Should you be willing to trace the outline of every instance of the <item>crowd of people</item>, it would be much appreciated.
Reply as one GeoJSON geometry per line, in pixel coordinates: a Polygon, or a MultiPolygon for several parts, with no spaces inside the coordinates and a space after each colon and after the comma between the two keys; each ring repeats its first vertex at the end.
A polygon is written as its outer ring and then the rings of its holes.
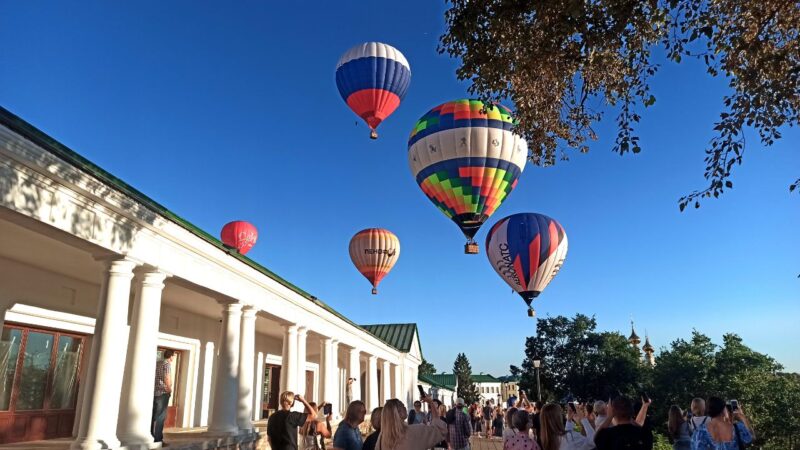
{"type": "MultiPolygon", "coordinates": [[[[503,450],[653,450],[654,438],[648,414],[651,401],[646,395],[635,405],[631,399],[621,395],[607,401],[582,402],[570,401],[565,404],[530,402],[522,392],[519,402],[512,399],[504,408],[487,401],[483,406],[476,403],[467,406],[460,397],[450,409],[436,399],[426,396],[415,402],[410,412],[402,401],[393,398],[372,411],[370,417],[372,432],[364,438],[360,429],[367,412],[364,402],[356,400],[349,403],[344,417],[332,435],[330,414],[291,392],[283,392],[280,397],[281,409],[269,416],[267,436],[273,450],[325,450],[325,438],[332,438],[332,450],[470,450],[472,438],[503,440],[503,450]],[[305,407],[304,413],[292,411],[295,401],[300,401],[305,407]],[[302,437],[302,445],[298,447],[297,433],[302,437]]],[[[675,404],[669,409],[668,436],[674,450],[742,450],[754,440],[752,426],[737,401],[726,402],[717,396],[706,399],[695,398],[686,412],[675,404]]]]}

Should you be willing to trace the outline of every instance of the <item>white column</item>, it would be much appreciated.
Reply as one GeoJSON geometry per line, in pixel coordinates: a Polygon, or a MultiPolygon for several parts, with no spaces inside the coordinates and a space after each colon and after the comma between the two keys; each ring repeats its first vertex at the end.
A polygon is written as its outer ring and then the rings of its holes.
{"type": "MultiPolygon", "coordinates": [[[[345,398],[345,402],[357,400],[361,400],[362,398],[360,387],[361,380],[360,357],[360,351],[354,347],[349,350],[348,378],[354,378],[355,380],[350,387],[351,398],[345,398]]],[[[347,386],[345,386],[345,392],[347,392],[347,386]]],[[[342,405],[345,407],[349,405],[342,405]]]]}
{"type": "Polygon", "coordinates": [[[288,391],[296,392],[297,382],[297,348],[298,338],[297,340],[298,328],[296,325],[286,325],[283,342],[282,362],[281,373],[281,392],[288,391]]]}
{"type": "Polygon", "coordinates": [[[214,381],[214,402],[208,428],[209,432],[216,435],[233,435],[238,433],[237,417],[238,391],[239,360],[242,307],[242,303],[231,303],[223,305],[222,326],[222,332],[220,340],[219,354],[217,358],[216,369],[217,374],[214,381]]]}
{"type": "Polygon", "coordinates": [[[382,390],[381,405],[384,405],[388,400],[392,398],[391,372],[390,361],[382,361],[381,377],[382,375],[381,386],[382,390]]]}
{"type": "Polygon", "coordinates": [[[253,393],[255,333],[256,308],[249,305],[243,308],[240,329],[239,361],[238,362],[238,381],[239,397],[237,413],[237,423],[240,430],[252,431],[253,427],[251,419],[253,412],[253,393]]]}
{"type": "Polygon", "coordinates": [[[402,366],[393,364],[392,366],[394,374],[393,373],[394,379],[394,395],[393,393],[394,398],[402,400],[404,396],[402,386],[402,366]]]}
{"type": "Polygon", "coordinates": [[[341,399],[339,395],[339,390],[340,382],[339,375],[338,356],[339,342],[334,339],[331,345],[330,356],[330,367],[329,372],[331,387],[331,394],[329,398],[323,400],[331,403],[334,411],[339,411],[341,404],[341,399]]]}
{"type": "Polygon", "coordinates": [[[119,347],[119,343],[127,341],[128,326],[127,319],[131,282],[136,262],[125,257],[107,261],[101,288],[92,346],[85,379],[83,383],[86,392],[81,414],[79,430],[75,440],[70,447],[74,449],[96,449],[118,447],[120,443],[116,436],[122,381],[120,374],[120,368],[124,367],[126,354],[125,349],[119,347]]]}
{"type": "MultiPolygon", "coordinates": [[[[307,339],[307,327],[299,327],[297,335],[297,364],[296,387],[296,394],[303,396],[305,396],[306,388],[306,373],[307,339]]],[[[302,408],[302,404],[299,402],[295,403],[302,408]]]]}
{"type": "Polygon", "coordinates": [[[326,402],[333,403],[334,394],[333,375],[335,368],[332,364],[332,353],[333,339],[329,338],[324,338],[320,340],[320,378],[321,382],[320,397],[318,400],[318,404],[321,402],[326,402]]]}
{"type": "Polygon", "coordinates": [[[205,344],[204,354],[203,377],[201,405],[200,426],[207,426],[208,422],[212,391],[213,369],[215,358],[215,343],[210,341],[205,344]]]}
{"type": "Polygon", "coordinates": [[[154,378],[161,306],[161,298],[166,274],[155,269],[141,274],[132,312],[127,362],[125,368],[124,381],[127,389],[123,389],[122,393],[117,434],[121,444],[130,448],[139,447],[147,448],[153,441],[151,433],[153,398],[155,379],[154,378]]]}
{"type": "Polygon", "coordinates": [[[261,407],[263,395],[264,373],[265,364],[264,361],[264,352],[258,352],[256,357],[255,380],[253,400],[253,413],[252,420],[260,420],[262,411],[261,407]]]}
{"type": "Polygon", "coordinates": [[[379,399],[377,371],[377,357],[372,355],[368,356],[367,375],[368,379],[367,387],[368,391],[367,402],[367,410],[370,411],[379,406],[379,399]]]}

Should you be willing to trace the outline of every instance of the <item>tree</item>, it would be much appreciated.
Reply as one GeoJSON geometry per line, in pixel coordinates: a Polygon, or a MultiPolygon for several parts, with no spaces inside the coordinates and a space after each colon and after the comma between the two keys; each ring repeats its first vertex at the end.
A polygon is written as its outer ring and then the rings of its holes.
{"type": "MultiPolygon", "coordinates": [[[[740,1],[736,0],[544,0],[531,2],[499,0],[448,0],[452,7],[445,13],[448,30],[441,38],[439,51],[462,60],[456,77],[473,82],[468,90],[486,101],[512,100],[516,108],[518,130],[531,146],[530,160],[536,165],[555,165],[557,158],[568,159],[564,146],[588,153],[587,140],[597,140],[593,125],[602,119],[603,110],[592,107],[599,102],[616,110],[618,132],[613,150],[621,154],[642,151],[635,127],[642,107],[652,106],[657,99],[650,93],[649,80],[659,69],[651,51],[660,45],[670,60],[679,64],[684,57],[701,59],[709,75],[726,79],[731,92],[722,99],[723,110],[713,128],[716,135],[706,149],[706,187],[679,199],[680,210],[690,203],[699,208],[701,198],[716,196],[733,187],[730,170],[742,163],[745,127],[756,131],[762,144],[768,147],[781,137],[780,129],[800,123],[800,8],[795,0],[740,1]]],[[[789,186],[790,193],[800,186],[800,178],[789,186]]]]}
{"type": "Polygon", "coordinates": [[[526,339],[525,359],[522,364],[520,386],[528,392],[536,392],[536,372],[532,361],[537,357],[542,361],[541,376],[542,399],[558,401],[571,394],[583,400],[609,397],[618,391],[631,395],[637,395],[647,380],[646,369],[642,363],[640,354],[630,346],[625,337],[618,333],[596,333],[596,319],[577,313],[573,319],[562,316],[537,319],[537,335],[526,339]]]}
{"type": "Polygon", "coordinates": [[[472,380],[472,371],[471,366],[465,354],[463,353],[459,353],[456,358],[453,368],[453,371],[457,379],[457,396],[465,400],[466,403],[470,404],[479,400],[479,396],[477,388],[472,380]]]}
{"type": "Polygon", "coordinates": [[[419,366],[418,371],[420,375],[432,375],[436,374],[436,369],[435,367],[432,363],[428,362],[423,356],[421,364],[419,366]]]}

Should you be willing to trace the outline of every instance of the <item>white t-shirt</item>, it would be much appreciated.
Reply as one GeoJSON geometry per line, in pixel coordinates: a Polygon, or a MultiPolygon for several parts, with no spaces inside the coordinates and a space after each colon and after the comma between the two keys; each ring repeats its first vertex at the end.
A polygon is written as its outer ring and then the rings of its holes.
{"type": "Polygon", "coordinates": [[[578,432],[573,430],[574,426],[571,421],[566,424],[566,434],[561,437],[559,450],[590,450],[595,448],[594,439],[595,433],[588,419],[585,418],[580,422],[586,433],[586,437],[578,432]]]}
{"type": "Polygon", "coordinates": [[[606,421],[607,417],[606,415],[597,415],[595,418],[595,429],[602,425],[605,421],[606,421]]]}

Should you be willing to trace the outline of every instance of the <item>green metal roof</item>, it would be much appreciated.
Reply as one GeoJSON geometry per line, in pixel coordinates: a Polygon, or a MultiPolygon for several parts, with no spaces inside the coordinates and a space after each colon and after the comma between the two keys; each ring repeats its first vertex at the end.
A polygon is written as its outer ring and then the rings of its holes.
{"type": "Polygon", "coordinates": [[[181,226],[202,239],[226,252],[232,257],[251,267],[300,295],[346,322],[354,326],[359,326],[314,296],[279,276],[265,267],[245,256],[224,246],[220,240],[189,222],[115,176],[103,169],[1,106],[0,107],[0,123],[15,132],[82,171],[96,178],[120,191],[159,214],[181,226]]]}
{"type": "Polygon", "coordinates": [[[438,384],[448,389],[455,390],[457,382],[457,377],[453,374],[449,374],[444,373],[438,374],[428,375],[428,377],[438,384]]]}
{"type": "Polygon", "coordinates": [[[495,383],[499,383],[502,381],[490,375],[479,374],[477,375],[473,374],[471,377],[472,381],[476,383],[489,383],[493,382],[495,383]]]}
{"type": "Polygon", "coordinates": [[[418,380],[424,382],[433,386],[439,388],[447,389],[455,391],[455,385],[449,385],[441,383],[435,378],[435,376],[419,374],[418,376],[418,380]]]}
{"type": "Polygon", "coordinates": [[[407,323],[405,324],[382,324],[362,325],[360,326],[369,332],[379,339],[391,346],[403,352],[410,352],[414,337],[418,335],[417,325],[414,323],[407,323]]]}

